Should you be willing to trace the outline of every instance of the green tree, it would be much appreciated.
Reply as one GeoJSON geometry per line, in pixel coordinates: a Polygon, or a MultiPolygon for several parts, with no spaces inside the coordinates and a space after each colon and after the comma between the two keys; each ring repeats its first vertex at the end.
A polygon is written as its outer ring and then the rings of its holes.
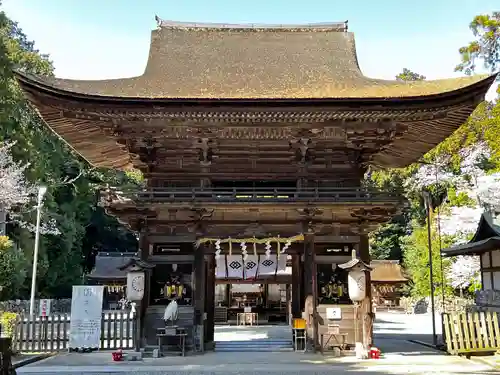
{"type": "MultiPolygon", "coordinates": [[[[13,76],[13,67],[32,73],[48,76],[53,75],[53,67],[48,57],[40,53],[15,22],[9,19],[4,12],[0,12],[0,98],[2,109],[0,113],[0,141],[8,140],[17,142],[12,151],[13,159],[31,163],[25,174],[31,182],[48,186],[43,208],[43,221],[56,220],[60,235],[42,235],[40,243],[38,290],[40,295],[50,297],[64,297],[70,295],[72,285],[81,283],[84,269],[90,268],[88,261],[92,262],[90,255],[102,244],[99,231],[105,221],[108,232],[107,242],[114,242],[113,248],[120,251],[137,251],[137,242],[133,234],[127,231],[114,219],[106,216],[104,212],[96,207],[98,186],[104,182],[133,183],[124,173],[108,170],[94,170],[47,128],[25,99],[13,76]]],[[[0,270],[0,285],[10,283],[1,293],[3,298],[25,298],[29,293],[29,283],[26,279],[31,273],[30,266],[34,242],[33,233],[11,222],[8,226],[8,235],[17,246],[1,255],[0,263],[6,263],[0,270]]],[[[27,209],[25,221],[34,223],[36,211],[27,209]]],[[[130,175],[133,180],[140,180],[140,176],[130,175]]]]}
{"type": "Polygon", "coordinates": [[[477,15],[469,25],[473,34],[476,39],[465,46],[459,49],[461,61],[456,67],[456,71],[462,71],[469,75],[475,72],[478,61],[482,61],[485,68],[492,72],[498,71],[500,67],[500,12],[494,12],[490,14],[477,15]]]}
{"type": "Polygon", "coordinates": [[[403,71],[396,76],[396,80],[404,81],[406,81],[404,82],[425,80],[426,78],[425,76],[421,75],[410,70],[404,67],[403,71]]]}
{"type": "MultiPolygon", "coordinates": [[[[430,266],[429,257],[428,234],[426,225],[422,226],[414,222],[412,234],[403,238],[402,245],[404,256],[404,266],[411,277],[412,283],[412,294],[417,297],[424,297],[430,295],[430,266]]],[[[442,286],[442,281],[444,281],[445,289],[445,293],[449,294],[451,291],[446,282],[441,271],[441,266],[440,245],[447,247],[452,245],[451,239],[444,236],[440,239],[436,230],[433,228],[431,234],[432,259],[433,265],[433,282],[435,289],[437,295],[441,294],[442,286]]],[[[443,259],[443,269],[445,272],[449,266],[449,259],[443,259]]]]}

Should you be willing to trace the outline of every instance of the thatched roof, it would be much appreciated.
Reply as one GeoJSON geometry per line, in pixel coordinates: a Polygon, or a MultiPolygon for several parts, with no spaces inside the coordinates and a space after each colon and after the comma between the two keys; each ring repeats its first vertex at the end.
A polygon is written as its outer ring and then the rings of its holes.
{"type": "Polygon", "coordinates": [[[176,98],[292,99],[309,98],[395,98],[429,96],[454,91],[488,78],[484,76],[476,76],[430,81],[407,82],[367,78],[361,71],[358,63],[353,32],[347,32],[342,23],[298,25],[241,25],[199,24],[161,21],[157,30],[152,31],[149,57],[144,73],[140,76],[130,78],[99,80],[75,80],[32,76],[19,72],[19,80],[67,93],[98,97],[155,99],[176,98]]]}
{"type": "Polygon", "coordinates": [[[375,260],[370,263],[373,270],[371,272],[371,283],[400,283],[407,282],[409,279],[404,276],[404,272],[398,260],[375,260]]]}

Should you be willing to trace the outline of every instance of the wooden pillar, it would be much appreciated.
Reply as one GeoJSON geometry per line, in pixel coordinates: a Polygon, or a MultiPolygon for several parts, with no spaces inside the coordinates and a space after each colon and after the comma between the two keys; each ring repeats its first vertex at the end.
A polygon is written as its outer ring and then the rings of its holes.
{"type": "MultiPolygon", "coordinates": [[[[206,275],[205,273],[206,269],[204,255],[204,246],[200,246],[194,249],[194,288],[193,292],[194,318],[194,325],[200,328],[204,326],[205,304],[205,291],[206,275]]],[[[204,338],[202,338],[203,329],[199,329],[195,341],[199,342],[201,351],[204,351],[204,338]]]]}
{"type": "MultiPolygon", "coordinates": [[[[372,293],[370,272],[367,272],[366,279],[366,295],[365,299],[361,302],[361,311],[364,337],[363,338],[363,344],[367,347],[372,345],[373,339],[373,326],[374,318],[372,302],[372,293]]],[[[363,261],[369,265],[371,261],[369,251],[369,242],[368,235],[364,234],[360,236],[359,251],[359,255],[362,261],[363,261]]]]}
{"type": "Polygon", "coordinates": [[[215,256],[214,254],[210,254],[206,256],[206,284],[205,291],[206,289],[205,299],[205,310],[207,315],[207,319],[205,321],[205,342],[209,347],[213,347],[215,329],[215,325],[214,321],[215,315],[215,266],[216,268],[215,256]]]}
{"type": "Polygon", "coordinates": [[[231,307],[231,284],[225,284],[225,302],[226,300],[227,307],[231,307]]]}
{"type": "Polygon", "coordinates": [[[292,275],[291,298],[291,310],[292,318],[301,318],[302,313],[301,302],[301,291],[302,277],[300,263],[300,254],[292,254],[292,275]]]}
{"type": "Polygon", "coordinates": [[[308,233],[305,235],[304,246],[304,273],[305,281],[304,285],[305,291],[305,309],[307,312],[307,319],[310,327],[312,325],[312,331],[313,347],[316,352],[319,342],[317,307],[317,275],[314,244],[314,233],[308,233]]]}
{"type": "MultiPolygon", "coordinates": [[[[144,289],[144,295],[142,301],[138,302],[138,306],[136,306],[137,316],[137,332],[136,330],[137,338],[136,350],[143,347],[146,341],[145,332],[145,317],[148,306],[149,308],[151,283],[151,269],[145,272],[144,289]]],[[[139,239],[139,243],[138,256],[141,261],[148,261],[150,244],[149,237],[149,230],[147,222],[145,220],[144,226],[140,232],[139,239]]]]}

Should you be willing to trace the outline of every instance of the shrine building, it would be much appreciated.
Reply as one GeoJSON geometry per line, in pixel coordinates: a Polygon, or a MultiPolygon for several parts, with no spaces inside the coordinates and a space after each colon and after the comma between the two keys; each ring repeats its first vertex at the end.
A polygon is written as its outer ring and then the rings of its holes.
{"type": "Polygon", "coordinates": [[[145,185],[132,192],[109,187],[100,195],[107,212],[140,234],[140,260],[153,266],[147,277],[140,310],[142,346],[156,342],[155,329],[162,325],[164,307],[175,297],[180,306],[179,324],[201,327],[205,350],[213,346],[215,321],[232,322],[249,308],[264,323],[304,317],[313,346],[318,347],[320,335],[334,323],[351,346],[363,330],[371,341],[373,317],[369,274],[361,287],[366,292],[357,316],[348,294],[347,271],[338,266],[351,260],[352,250],[363,263],[370,264],[368,233],[389,220],[405,205],[403,198],[393,193],[364,188],[362,183],[368,168],[397,168],[412,165],[461,126],[484,97],[496,76],[473,76],[431,81],[406,82],[368,78],[361,73],[356,54],[354,34],[348,31],[347,22],[298,25],[244,25],[183,23],[157,19],[158,27],[152,31],[149,58],[143,75],[131,78],[100,80],[75,80],[36,76],[18,70],[15,75],[24,93],[50,129],[93,166],[126,170],[134,168],[143,172],[145,185]],[[332,322],[326,312],[331,306],[337,310],[332,322]]]}

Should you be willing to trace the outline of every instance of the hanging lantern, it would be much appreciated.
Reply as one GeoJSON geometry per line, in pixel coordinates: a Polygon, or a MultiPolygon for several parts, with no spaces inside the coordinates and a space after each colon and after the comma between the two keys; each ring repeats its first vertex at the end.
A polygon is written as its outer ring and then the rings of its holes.
{"type": "Polygon", "coordinates": [[[348,274],[348,290],[350,299],[355,302],[359,302],[364,300],[366,296],[366,271],[359,269],[355,270],[351,270],[348,274]]]}
{"type": "Polygon", "coordinates": [[[348,275],[348,290],[349,298],[354,302],[359,302],[365,299],[366,295],[366,273],[371,271],[371,267],[359,259],[357,257],[356,252],[354,249],[352,252],[352,259],[345,263],[337,265],[338,267],[345,270],[349,272],[348,275]]]}
{"type": "Polygon", "coordinates": [[[127,299],[131,301],[141,301],[144,295],[145,279],[145,275],[144,271],[140,270],[132,270],[127,273],[127,299]]]}

